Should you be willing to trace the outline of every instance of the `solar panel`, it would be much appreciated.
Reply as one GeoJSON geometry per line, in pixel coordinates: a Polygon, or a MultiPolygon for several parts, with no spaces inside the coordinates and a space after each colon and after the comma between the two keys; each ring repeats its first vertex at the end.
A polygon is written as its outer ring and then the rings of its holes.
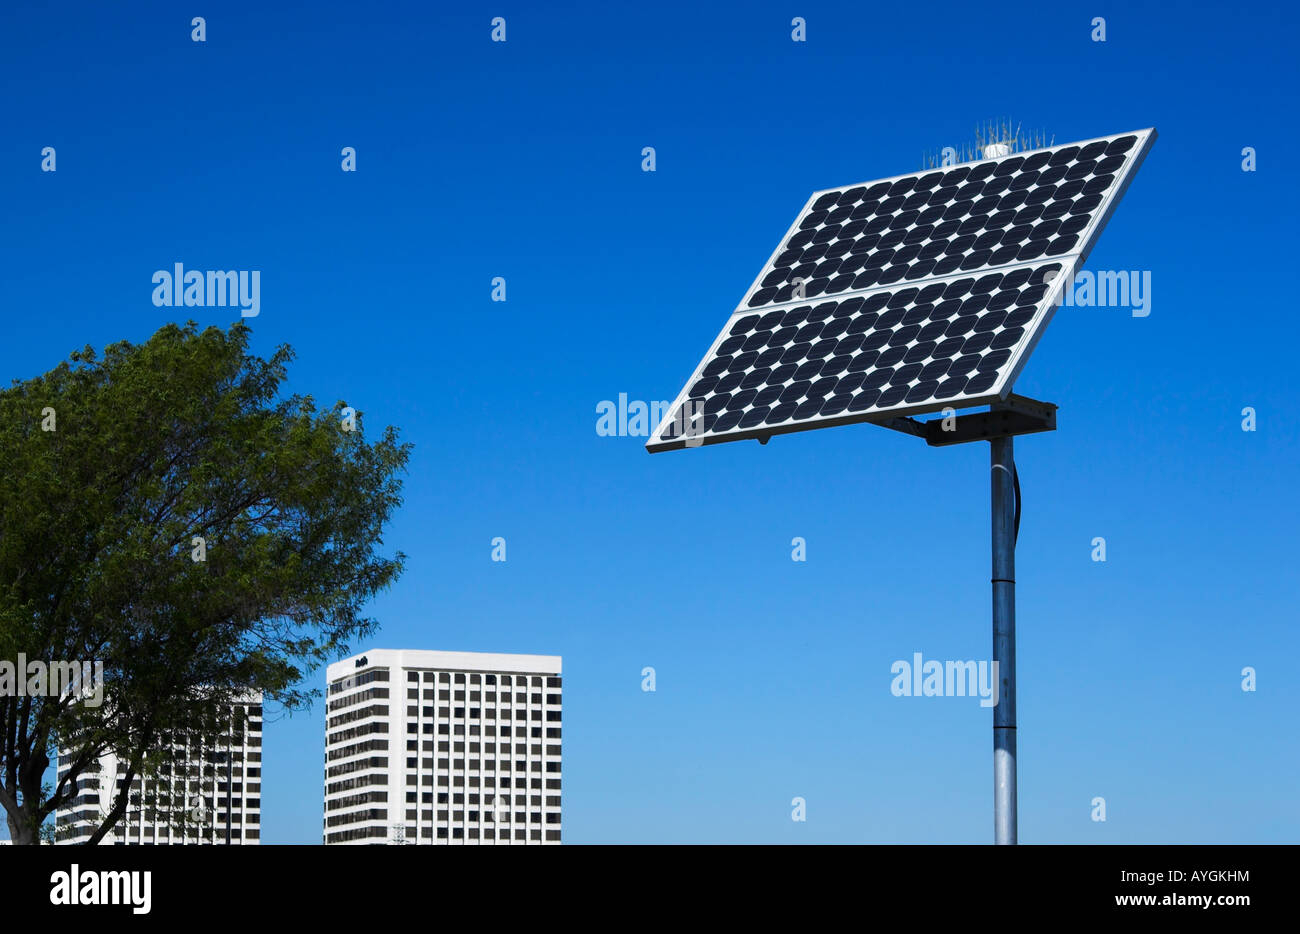
{"type": "Polygon", "coordinates": [[[814,193],[652,436],[646,448],[655,451],[956,408],[985,404],[1005,398],[1057,305],[1154,140],[1154,128],[814,193]]]}

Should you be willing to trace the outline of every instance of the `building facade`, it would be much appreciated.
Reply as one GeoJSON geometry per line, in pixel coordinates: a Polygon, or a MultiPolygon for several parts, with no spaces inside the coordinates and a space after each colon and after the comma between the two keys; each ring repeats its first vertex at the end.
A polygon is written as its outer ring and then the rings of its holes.
{"type": "MultiPolygon", "coordinates": [[[[252,694],[218,712],[203,732],[180,730],[162,737],[159,748],[163,751],[144,772],[133,779],[127,811],[120,822],[100,841],[104,844],[260,844],[260,813],[263,715],[261,694],[252,694]]],[[[85,770],[78,779],[77,796],[64,808],[56,811],[55,843],[78,844],[87,842],[125,783],[125,760],[111,753],[100,758],[97,770],[85,770]]],[[[58,774],[61,779],[68,771],[67,751],[59,751],[58,774]]]]}
{"type": "Polygon", "coordinates": [[[555,844],[561,843],[562,745],[561,657],[551,656],[379,649],[329,665],[325,759],[323,836],[325,844],[555,844]]]}

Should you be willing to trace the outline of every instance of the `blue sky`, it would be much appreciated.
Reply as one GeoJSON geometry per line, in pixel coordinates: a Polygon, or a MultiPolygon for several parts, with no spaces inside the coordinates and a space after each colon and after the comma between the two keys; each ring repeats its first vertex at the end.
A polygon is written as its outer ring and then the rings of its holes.
{"type": "MultiPolygon", "coordinates": [[[[1295,209],[1296,12],[1243,4],[1171,9],[1165,4],[745,4],[730,12],[694,4],[242,4],[8,5],[0,15],[6,92],[0,150],[7,322],[0,378],[32,377],[82,345],[144,339],[177,313],[150,303],[154,269],[261,269],[261,315],[250,321],[259,353],[288,341],[298,352],[288,388],[363,409],[370,427],[393,423],[415,446],[405,498],[386,545],[409,554],[407,574],[373,606],[384,628],[370,646],[562,654],[565,673],[565,842],[988,842],[991,838],[991,714],[971,698],[894,698],[889,689],[894,659],[990,657],[987,444],[941,449],[868,425],[648,456],[642,438],[597,436],[596,405],[604,399],[673,399],[811,191],[921,169],[921,153],[970,141],[977,122],[1006,115],[1065,142],[1156,125],[1160,136],[1086,267],[1152,271],[1151,316],[1110,308],[1062,309],[1015,387],[1060,405],[1059,429],[1016,444],[1025,508],[1018,552],[1020,831],[1022,843],[1294,842],[1300,832],[1296,607],[1296,319],[1276,280],[1291,265],[1295,209]],[[489,41],[491,17],[507,17],[507,43],[489,41]],[[207,42],[190,41],[192,15],[207,18],[207,42]],[[358,172],[341,172],[341,147],[356,147],[358,172]],[[1242,667],[1258,669],[1258,692],[1240,690],[1242,667]],[[39,171],[44,146],[57,149],[57,172],[39,171]],[[506,538],[508,561],[490,561],[492,537],[506,538]],[[642,147],[657,149],[657,172],[641,172],[642,147]],[[507,279],[507,302],[489,300],[494,276],[507,279]],[[1258,150],[1258,172],[1241,171],[1244,146],[1258,150]],[[1089,819],[1093,797],[1106,797],[1107,822],[1089,819]],[[791,42],[792,17],[807,20],[807,42],[791,42]],[[807,539],[807,562],[791,561],[792,537],[807,539]],[[657,692],[641,691],[642,667],[657,669],[657,692]],[[1093,16],[1106,17],[1106,42],[1090,41],[1093,16]],[[1244,406],[1256,408],[1258,431],[1240,430],[1244,406]],[[1107,539],[1107,562],[1090,560],[1095,536],[1107,539]],[[793,797],[807,799],[807,821],[791,821],[793,797]]],[[[324,722],[319,706],[267,726],[263,803],[265,843],[319,843],[324,722]]],[[[201,324],[229,325],[229,309],[189,309],[201,324]]]]}

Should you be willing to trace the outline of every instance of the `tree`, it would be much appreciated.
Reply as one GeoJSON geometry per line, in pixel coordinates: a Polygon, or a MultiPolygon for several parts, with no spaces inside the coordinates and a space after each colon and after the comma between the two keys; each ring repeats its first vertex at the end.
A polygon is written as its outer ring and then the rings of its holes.
{"type": "Polygon", "coordinates": [[[164,326],[143,344],[115,343],[99,359],[88,345],[42,376],[16,381],[0,396],[0,660],[103,661],[105,688],[98,708],[74,690],[55,696],[0,695],[0,798],[14,844],[35,843],[48,816],[77,796],[77,779],[110,749],[126,762],[127,774],[90,842],[97,843],[124,814],[133,781],[160,740],[252,689],[291,711],[306,705],[317,692],[300,687],[305,674],[377,628],[361,608],[399,575],[405,556],[381,557],[383,529],[400,502],[401,480],[411,451],[391,426],[369,444],[354,412],[318,409],[310,396],[280,394],[293,351],[282,345],[268,360],[249,354],[250,330],[243,324],[200,330],[192,324],[164,326]],[[42,785],[57,748],[72,751],[53,783],[42,785]]]}

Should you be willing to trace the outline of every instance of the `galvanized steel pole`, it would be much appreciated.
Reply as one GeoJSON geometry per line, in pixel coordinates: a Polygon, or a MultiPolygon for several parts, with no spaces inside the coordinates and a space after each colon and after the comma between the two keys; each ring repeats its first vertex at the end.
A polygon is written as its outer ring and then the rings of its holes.
{"type": "Polygon", "coordinates": [[[1015,616],[1015,514],[1019,504],[1015,503],[1013,437],[991,438],[992,566],[993,658],[996,665],[997,702],[993,709],[994,765],[994,843],[1011,845],[1017,843],[1015,616]]]}

